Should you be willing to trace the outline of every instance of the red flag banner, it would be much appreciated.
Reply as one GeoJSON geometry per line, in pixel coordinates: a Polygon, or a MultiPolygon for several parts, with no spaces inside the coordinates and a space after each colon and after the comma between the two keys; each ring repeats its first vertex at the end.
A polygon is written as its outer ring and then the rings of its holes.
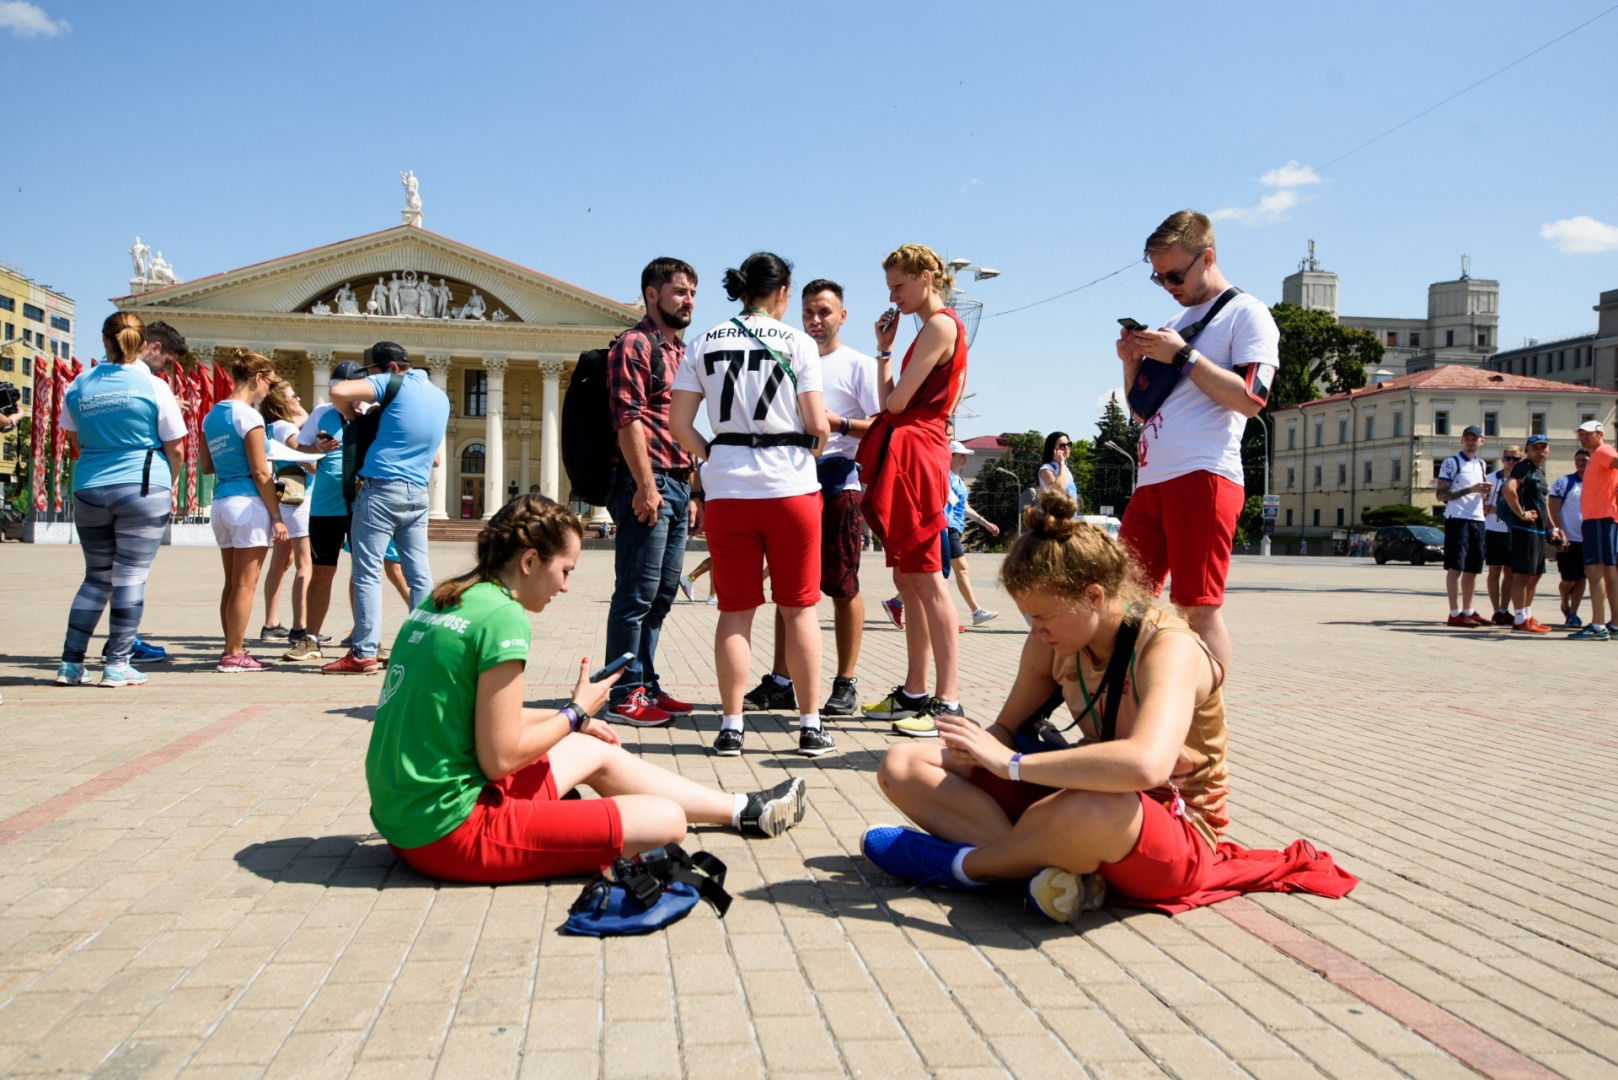
{"type": "Polygon", "coordinates": [[[36,514],[44,513],[48,506],[47,454],[52,414],[52,383],[49,371],[42,357],[35,357],[33,367],[33,395],[31,423],[31,466],[30,470],[32,503],[36,514]]]}
{"type": "Polygon", "coordinates": [[[197,469],[200,422],[199,407],[203,372],[200,366],[186,377],[186,391],[183,407],[187,425],[187,432],[184,443],[185,476],[183,505],[186,516],[194,514],[197,507],[198,484],[197,469]]]}
{"type": "Polygon", "coordinates": [[[53,400],[52,405],[52,450],[53,464],[52,487],[52,503],[54,511],[60,513],[63,508],[63,482],[68,463],[67,444],[67,434],[60,425],[66,390],[78,373],[78,366],[64,358],[53,362],[52,369],[53,400]]]}
{"type": "MultiPolygon", "coordinates": [[[[184,413],[188,394],[189,380],[180,364],[176,362],[169,367],[167,380],[176,402],[184,413]]],[[[179,511],[180,505],[180,492],[179,477],[171,477],[171,515],[179,511]]]]}

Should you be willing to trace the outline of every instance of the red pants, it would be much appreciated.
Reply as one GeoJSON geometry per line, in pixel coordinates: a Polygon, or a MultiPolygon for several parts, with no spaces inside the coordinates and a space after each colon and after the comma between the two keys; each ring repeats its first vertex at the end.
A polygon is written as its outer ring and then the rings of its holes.
{"type": "Polygon", "coordinates": [[[1181,607],[1221,605],[1230,562],[1234,531],[1246,497],[1242,486],[1216,474],[1203,470],[1135,489],[1121,525],[1119,540],[1132,552],[1146,582],[1159,592],[1166,577],[1171,577],[1171,600],[1181,607]]]}
{"type": "Polygon", "coordinates": [[[764,604],[763,570],[766,560],[770,569],[771,601],[781,607],[811,607],[820,600],[821,552],[821,496],[818,491],[804,495],[765,499],[710,499],[706,505],[705,531],[712,561],[713,588],[720,611],[747,611],[764,604]]]}
{"type": "Polygon", "coordinates": [[[436,879],[485,884],[516,882],[595,874],[623,853],[623,831],[619,809],[611,799],[560,800],[547,757],[542,759],[500,781],[487,783],[467,820],[447,835],[427,845],[411,849],[394,848],[395,853],[420,874],[436,879]]]}
{"type": "MultiPolygon", "coordinates": [[[[1109,885],[1127,896],[1143,900],[1168,901],[1201,892],[1207,869],[1218,860],[1213,849],[1183,814],[1175,814],[1142,792],[1140,796],[1143,814],[1141,833],[1127,857],[1115,863],[1101,863],[1098,870],[1109,885]]],[[[1059,790],[1035,784],[1011,781],[976,767],[968,780],[989,794],[1014,823],[1035,803],[1059,790]]]]}

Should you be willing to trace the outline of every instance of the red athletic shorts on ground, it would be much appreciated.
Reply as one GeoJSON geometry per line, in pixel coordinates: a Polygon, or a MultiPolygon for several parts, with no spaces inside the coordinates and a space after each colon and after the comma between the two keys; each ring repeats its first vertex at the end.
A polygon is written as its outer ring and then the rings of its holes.
{"type": "Polygon", "coordinates": [[[860,507],[861,491],[855,489],[838,492],[834,497],[825,499],[821,520],[822,553],[820,587],[822,594],[835,599],[845,599],[857,595],[860,589],[858,575],[862,551],[863,523],[860,507]]]}
{"type": "Polygon", "coordinates": [[[786,498],[754,499],[709,499],[706,504],[705,531],[712,563],[713,587],[721,611],[746,611],[764,604],[763,571],[766,560],[770,568],[771,602],[783,607],[809,607],[820,600],[821,554],[821,494],[817,492],[786,498]]]}
{"type": "MultiPolygon", "coordinates": [[[[1215,852],[1183,815],[1176,815],[1142,791],[1140,795],[1143,817],[1141,832],[1133,849],[1124,859],[1114,863],[1101,863],[1098,870],[1109,885],[1127,896],[1141,900],[1168,901],[1200,892],[1209,867],[1217,861],[1215,852]]],[[[1056,789],[1001,778],[981,768],[974,768],[968,780],[989,794],[1015,824],[1031,805],[1054,793],[1056,789]]]]}
{"type": "Polygon", "coordinates": [[[547,757],[501,780],[487,783],[467,820],[447,835],[430,844],[415,849],[392,849],[410,866],[423,875],[440,880],[493,884],[595,874],[623,853],[623,831],[619,809],[610,799],[560,799],[547,757]]]}
{"type": "Polygon", "coordinates": [[[1235,528],[1245,500],[1244,487],[1214,473],[1200,470],[1173,479],[1137,488],[1129,501],[1118,538],[1132,552],[1146,582],[1159,593],[1165,577],[1172,577],[1170,592],[1173,603],[1182,607],[1222,605],[1235,528]]]}

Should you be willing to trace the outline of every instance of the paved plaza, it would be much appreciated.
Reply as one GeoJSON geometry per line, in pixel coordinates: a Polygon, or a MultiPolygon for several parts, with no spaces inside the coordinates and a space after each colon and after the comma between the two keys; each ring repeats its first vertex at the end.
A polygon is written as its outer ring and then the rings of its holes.
{"type": "MultiPolygon", "coordinates": [[[[833,723],[842,753],[812,761],[795,755],[794,716],[752,715],[746,754],[717,761],[705,749],[719,723],[710,673],[715,608],[681,601],[668,621],[659,658],[671,693],[706,704],[670,729],[623,733],[650,760],[735,790],[806,777],[811,809],[801,827],[772,842],[702,827],[689,840],[726,860],[735,902],[723,922],[705,904],[665,933],[600,941],[556,933],[581,882],[491,888],[435,885],[396,862],[369,822],[363,763],[379,679],[322,677],[314,666],[241,676],[217,675],[219,560],[212,548],[164,548],[152,573],[143,635],[178,654],[135,690],[50,685],[81,560],[77,548],[3,545],[0,561],[0,1074],[110,1077],[780,1077],[1415,1078],[1618,1077],[1618,860],[1613,851],[1617,645],[1443,628],[1442,570],[1323,559],[1237,559],[1227,601],[1237,663],[1229,683],[1232,840],[1275,847],[1302,836],[1331,851],[1363,883],[1344,901],[1264,894],[1171,918],[1109,907],[1068,928],[1045,921],[1010,885],[970,894],[907,887],[881,875],[857,854],[866,824],[897,819],[874,783],[886,724],[833,723]]],[[[536,704],[565,700],[581,653],[602,659],[612,555],[586,552],[571,587],[536,623],[526,694],[536,704]]],[[[975,583],[1000,620],[962,635],[964,701],[971,715],[992,719],[1012,675],[1024,627],[1008,597],[990,584],[995,559],[974,556],[975,583]]],[[[859,686],[870,701],[902,677],[903,635],[874,619],[868,625],[859,686]]],[[[439,578],[470,564],[469,545],[435,544],[431,555],[439,578]]],[[[878,555],[865,561],[871,611],[888,586],[878,555]]],[[[755,677],[768,666],[770,619],[757,621],[755,677]]],[[[403,609],[390,594],[385,623],[396,630],[403,609]]]]}

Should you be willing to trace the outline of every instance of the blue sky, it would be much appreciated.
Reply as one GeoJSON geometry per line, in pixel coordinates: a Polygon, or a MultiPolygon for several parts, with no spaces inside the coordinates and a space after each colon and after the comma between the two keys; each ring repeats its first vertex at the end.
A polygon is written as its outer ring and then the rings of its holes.
{"type": "MultiPolygon", "coordinates": [[[[1144,236],[1173,209],[1253,208],[1219,223],[1221,264],[1233,282],[1272,303],[1312,237],[1325,267],[1339,272],[1344,314],[1423,316],[1427,283],[1456,276],[1464,252],[1475,276],[1501,280],[1501,343],[1587,331],[1599,290],[1618,288],[1618,151],[1611,136],[1618,11],[1325,172],[1317,167],[1602,11],[1607,2],[1304,5],[854,4],[275,4],[0,2],[0,67],[11,111],[10,154],[0,155],[0,256],[78,300],[80,356],[130,273],[126,250],[137,233],[189,279],[397,224],[402,169],[419,175],[426,227],[615,298],[633,298],[640,266],[658,253],[686,257],[700,272],[698,326],[732,314],[719,285],[723,269],[759,248],[793,260],[799,276],[842,280],[855,318],[848,344],[870,350],[870,325],[886,303],[879,258],[900,242],[924,242],[1002,271],[1001,278],[967,287],[989,314],[1048,297],[1137,260],[1144,236]]],[[[1159,323],[1175,309],[1139,267],[1056,303],[984,321],[971,357],[968,435],[1034,428],[1090,433],[1102,396],[1120,380],[1112,346],[1118,315],[1159,323]]]]}

